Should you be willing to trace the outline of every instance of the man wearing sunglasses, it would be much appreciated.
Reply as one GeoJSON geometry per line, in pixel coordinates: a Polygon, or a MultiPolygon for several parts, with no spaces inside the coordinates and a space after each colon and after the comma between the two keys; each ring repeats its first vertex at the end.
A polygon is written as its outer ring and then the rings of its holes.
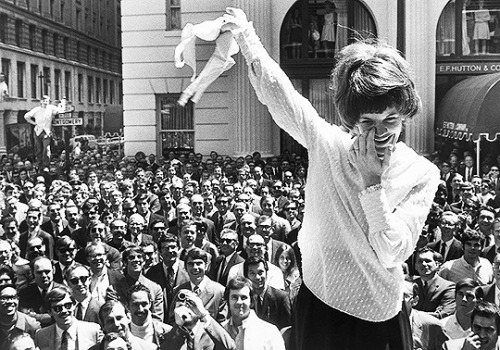
{"type": "Polygon", "coordinates": [[[54,281],[60,283],[64,283],[64,275],[67,270],[75,264],[75,258],[77,250],[76,244],[74,240],[67,236],[63,236],[58,238],[55,245],[55,251],[59,261],[54,261],[54,281]]]}
{"type": "Polygon", "coordinates": [[[99,323],[99,317],[98,315],[100,307],[103,303],[92,297],[90,290],[91,279],[89,270],[86,266],[79,264],[75,264],[68,268],[65,274],[65,279],[67,284],[71,290],[71,293],[76,302],[75,306],[74,315],[76,319],[89,322],[99,323]]]}
{"type": "Polygon", "coordinates": [[[227,229],[223,229],[220,235],[220,241],[221,243],[219,247],[221,254],[216,260],[215,264],[213,264],[208,275],[212,280],[217,282],[224,286],[226,286],[230,269],[235,265],[239,263],[243,263],[244,259],[240,256],[236,250],[238,246],[238,235],[235,230],[227,229]]]}
{"type": "Polygon", "coordinates": [[[66,349],[88,349],[101,341],[103,335],[100,326],[96,323],[77,320],[74,314],[76,301],[72,296],[70,290],[64,286],[60,286],[52,289],[45,297],[45,304],[56,323],[38,331],[35,335],[35,343],[41,350],[66,349]]]}

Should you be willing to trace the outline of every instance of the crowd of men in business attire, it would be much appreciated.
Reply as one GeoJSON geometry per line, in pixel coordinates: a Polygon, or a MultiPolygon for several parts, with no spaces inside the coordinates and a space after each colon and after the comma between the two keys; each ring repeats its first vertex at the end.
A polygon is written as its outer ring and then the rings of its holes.
{"type": "MultiPolygon", "coordinates": [[[[134,349],[284,349],[288,346],[295,300],[302,281],[297,237],[304,211],[307,161],[292,153],[263,160],[259,153],[234,159],[213,153],[204,160],[202,154],[170,155],[159,159],[139,153],[134,157],[119,157],[112,152],[103,154],[89,150],[71,161],[71,167],[64,172],[64,161],[55,161],[46,169],[37,169],[13,155],[2,158],[3,178],[1,185],[2,224],[0,246],[0,349],[21,349],[30,340],[41,349],[104,349],[122,346],[134,349]]],[[[440,164],[443,179],[414,253],[405,263],[407,287],[403,294],[403,308],[410,321],[414,349],[461,349],[466,345],[497,343],[500,320],[500,220],[496,203],[498,166],[481,177],[467,171],[471,160],[466,158],[463,163],[446,161],[440,164]]]]}
{"type": "Polygon", "coordinates": [[[285,349],[289,338],[293,304],[301,283],[297,239],[304,208],[303,199],[307,164],[297,155],[262,160],[258,152],[245,158],[223,158],[214,153],[207,159],[196,153],[159,159],[139,153],[134,157],[120,158],[112,152],[103,154],[90,150],[71,160],[71,166],[65,169],[64,158],[52,162],[48,168],[40,169],[14,155],[1,158],[2,176],[0,198],[2,217],[0,233],[0,349],[25,349],[32,345],[42,349],[113,349],[121,347],[135,349],[285,349]]]}

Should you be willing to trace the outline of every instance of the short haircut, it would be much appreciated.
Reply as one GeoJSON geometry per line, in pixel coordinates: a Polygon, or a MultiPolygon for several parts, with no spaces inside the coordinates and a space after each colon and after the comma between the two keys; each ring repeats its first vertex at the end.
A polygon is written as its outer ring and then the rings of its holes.
{"type": "Polygon", "coordinates": [[[265,195],[261,197],[260,202],[261,207],[263,203],[266,200],[270,200],[274,203],[272,204],[276,203],[276,198],[272,197],[274,196],[269,195],[265,195]]]}
{"type": "Polygon", "coordinates": [[[248,275],[249,267],[254,265],[258,265],[262,263],[266,271],[266,273],[269,269],[269,267],[267,261],[261,257],[260,257],[253,256],[246,259],[243,265],[243,272],[245,277],[248,278],[248,275]]]}
{"type": "Polygon", "coordinates": [[[481,300],[482,301],[478,301],[474,308],[472,312],[471,317],[472,323],[474,320],[475,316],[480,316],[490,318],[494,318],[495,320],[496,327],[497,333],[500,328],[500,310],[495,304],[491,303],[481,300]]]}
{"type": "Polygon", "coordinates": [[[60,236],[56,241],[55,245],[55,249],[57,250],[64,247],[68,247],[72,245],[76,248],[76,243],[71,237],[67,236],[60,236]]]}
{"type": "MultiPolygon", "coordinates": [[[[457,282],[455,286],[455,296],[456,296],[459,290],[463,288],[467,288],[480,289],[479,286],[478,282],[470,278],[464,278],[457,282]]],[[[478,291],[475,291],[475,295],[476,293],[478,291]]]]}
{"type": "Polygon", "coordinates": [[[237,241],[238,239],[238,233],[234,230],[228,228],[224,228],[220,233],[219,237],[220,236],[221,237],[225,235],[230,235],[232,238],[233,239],[237,241]]]}
{"type": "MultiPolygon", "coordinates": [[[[14,271],[12,267],[4,264],[0,265],[0,276],[6,274],[10,279],[14,286],[17,280],[17,278],[16,274],[14,271]]],[[[15,286],[13,287],[16,288],[15,286]]]]}
{"type": "Polygon", "coordinates": [[[14,349],[16,344],[24,339],[30,339],[33,343],[34,345],[34,340],[32,336],[29,333],[23,332],[19,333],[14,333],[12,337],[9,342],[9,347],[5,350],[10,350],[14,349]]]}
{"type": "Polygon", "coordinates": [[[69,296],[72,302],[75,303],[75,299],[72,295],[71,290],[67,287],[63,285],[58,285],[53,288],[49,291],[47,293],[44,301],[46,308],[46,310],[50,310],[52,306],[53,303],[56,303],[62,300],[68,296],[69,296]]]}
{"type": "Polygon", "coordinates": [[[91,272],[87,266],[79,263],[76,263],[67,268],[64,274],[64,278],[67,282],[69,279],[69,277],[71,273],[75,270],[79,268],[82,268],[86,270],[89,274],[90,277],[91,273],[91,272]]]}
{"type": "Polygon", "coordinates": [[[107,344],[117,339],[122,339],[126,342],[127,348],[127,350],[133,350],[130,341],[123,335],[119,333],[115,332],[111,332],[106,334],[105,334],[99,346],[99,350],[106,350],[107,348],[107,344]]]}
{"type": "Polygon", "coordinates": [[[109,299],[100,307],[99,312],[98,314],[101,325],[104,326],[106,318],[112,311],[114,307],[118,305],[122,307],[125,311],[125,313],[128,313],[128,308],[123,304],[119,301],[113,299],[109,299]]]}
{"type": "Polygon", "coordinates": [[[96,248],[101,247],[102,247],[106,256],[106,249],[104,243],[100,242],[92,242],[86,246],[84,250],[85,257],[88,259],[89,255],[94,252],[96,248]]]}
{"type": "Polygon", "coordinates": [[[244,277],[237,275],[237,276],[233,278],[228,281],[224,292],[224,298],[229,304],[229,295],[231,290],[237,290],[241,289],[245,287],[248,287],[250,291],[250,299],[253,299],[253,295],[254,291],[253,292],[252,282],[248,279],[244,277]]]}
{"type": "Polygon", "coordinates": [[[169,243],[173,242],[174,243],[179,247],[180,243],[179,244],[179,239],[177,236],[167,232],[165,235],[160,236],[159,240],[158,241],[158,246],[161,251],[162,245],[164,243],[169,243]]]}
{"type": "Polygon", "coordinates": [[[420,98],[415,88],[413,73],[409,64],[400,54],[397,50],[383,43],[376,43],[358,42],[344,47],[339,53],[337,63],[331,75],[331,87],[334,92],[335,105],[338,110],[342,125],[350,131],[359,120],[361,113],[380,113],[393,106],[401,116],[410,118],[417,114],[421,108],[420,98]]]}
{"type": "Polygon", "coordinates": [[[136,196],[135,201],[136,204],[140,202],[141,201],[146,201],[149,205],[149,198],[147,194],[145,193],[141,193],[136,196]]]}
{"type": "Polygon", "coordinates": [[[19,228],[19,226],[16,219],[13,217],[12,217],[9,216],[2,219],[2,225],[4,228],[12,222],[14,222],[17,228],[19,228]]]}
{"type": "Polygon", "coordinates": [[[481,245],[484,246],[485,238],[484,234],[482,232],[468,228],[466,228],[463,233],[461,241],[465,246],[465,243],[469,241],[478,240],[481,245]]]}
{"type": "Polygon", "coordinates": [[[199,248],[196,247],[188,251],[186,258],[186,264],[191,258],[191,260],[195,260],[199,259],[203,260],[207,265],[208,261],[208,254],[203,250],[199,248]]]}
{"type": "Polygon", "coordinates": [[[131,246],[129,247],[123,251],[122,255],[122,259],[125,264],[128,263],[128,259],[131,254],[135,253],[140,254],[143,258],[144,256],[144,255],[142,247],[136,246],[131,246]]]}
{"type": "Polygon", "coordinates": [[[153,299],[150,291],[148,287],[141,283],[136,283],[138,284],[135,284],[127,290],[127,303],[129,303],[131,299],[132,294],[136,292],[140,292],[141,291],[146,292],[149,302],[151,303],[153,299]]]}
{"type": "Polygon", "coordinates": [[[434,251],[434,250],[427,246],[424,246],[416,251],[415,258],[418,259],[418,256],[428,252],[431,252],[433,257],[433,260],[438,262],[442,262],[443,260],[443,259],[442,255],[438,252],[434,251]]]}
{"type": "Polygon", "coordinates": [[[155,249],[153,250],[156,251],[158,250],[158,246],[156,242],[152,241],[143,241],[145,242],[141,242],[139,246],[142,248],[146,247],[151,246],[155,249]]]}
{"type": "MultiPolygon", "coordinates": [[[[34,272],[34,267],[39,261],[44,260],[48,260],[52,267],[52,260],[45,256],[39,256],[37,257],[31,261],[30,262],[30,267],[32,272],[34,272]]],[[[40,237],[35,237],[38,238],[40,237]]],[[[33,238],[35,238],[34,236],[33,238]]]]}

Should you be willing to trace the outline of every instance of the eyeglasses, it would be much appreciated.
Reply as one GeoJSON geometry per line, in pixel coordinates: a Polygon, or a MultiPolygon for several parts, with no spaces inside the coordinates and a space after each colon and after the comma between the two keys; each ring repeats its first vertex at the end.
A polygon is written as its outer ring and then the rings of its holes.
{"type": "Polygon", "coordinates": [[[103,232],[106,230],[103,228],[94,228],[90,231],[93,232],[103,232]]]}
{"type": "Polygon", "coordinates": [[[30,246],[29,249],[31,251],[39,250],[42,249],[42,245],[36,245],[34,246],[30,246]]]}
{"type": "Polygon", "coordinates": [[[112,226],[111,228],[114,230],[125,230],[126,228],[126,226],[112,226]]]}
{"type": "Polygon", "coordinates": [[[223,238],[225,239],[221,239],[221,243],[226,244],[228,244],[234,242],[235,240],[227,238],[223,238]]]}
{"type": "Polygon", "coordinates": [[[160,226],[162,227],[153,227],[153,230],[166,230],[166,227],[164,226],[160,226]]]}
{"type": "Polygon", "coordinates": [[[75,285],[79,283],[77,282],[82,282],[80,283],[85,284],[87,281],[89,277],[90,276],[79,276],[81,277],[76,277],[69,279],[70,282],[75,285]]]}
{"type": "Polygon", "coordinates": [[[265,245],[262,243],[248,243],[248,247],[252,248],[257,247],[261,247],[265,245]]]}
{"type": "Polygon", "coordinates": [[[71,310],[73,306],[73,303],[71,302],[66,303],[61,305],[56,305],[52,306],[53,311],[57,313],[61,313],[63,310],[63,308],[67,310],[71,310]]]}
{"type": "Polygon", "coordinates": [[[98,214],[97,211],[90,211],[86,214],[90,215],[94,215],[98,214]]]}
{"type": "Polygon", "coordinates": [[[12,296],[1,296],[0,298],[0,302],[4,303],[9,302],[17,301],[18,300],[18,296],[16,295],[12,296]]]}
{"type": "Polygon", "coordinates": [[[143,252],[144,255],[149,256],[149,257],[154,255],[155,252],[154,251],[152,252],[143,252]]]}
{"type": "Polygon", "coordinates": [[[59,248],[58,251],[63,254],[67,253],[71,253],[77,248],[72,247],[69,247],[65,248],[59,248]]]}

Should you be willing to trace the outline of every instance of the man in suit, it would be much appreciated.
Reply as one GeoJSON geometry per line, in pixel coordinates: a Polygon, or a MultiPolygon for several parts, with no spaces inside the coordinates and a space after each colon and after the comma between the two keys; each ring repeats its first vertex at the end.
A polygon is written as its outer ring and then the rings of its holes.
{"type": "Polygon", "coordinates": [[[40,327],[40,323],[33,318],[18,311],[19,299],[15,284],[4,284],[0,286],[0,349],[8,349],[12,339],[20,334],[27,333],[32,337],[33,337],[35,333],[40,327]]]}
{"type": "Polygon", "coordinates": [[[455,311],[455,284],[440,277],[437,273],[439,266],[437,259],[439,259],[438,254],[428,247],[425,247],[416,252],[416,269],[420,277],[414,280],[418,288],[418,302],[413,308],[427,313],[439,319],[441,319],[454,313],[455,311]]]}
{"type": "MultiPolygon", "coordinates": [[[[176,295],[179,291],[184,289],[193,291],[202,301],[204,306],[212,317],[218,321],[219,323],[225,320],[226,314],[226,304],[223,296],[224,292],[224,287],[220,284],[211,280],[206,275],[209,258],[206,252],[198,248],[192,248],[187,254],[185,265],[189,276],[189,281],[177,287],[175,291],[176,295]]],[[[171,324],[174,320],[174,308],[169,309],[169,318],[171,324]]]]}
{"type": "Polygon", "coordinates": [[[164,342],[165,346],[161,349],[181,350],[183,349],[228,350],[235,350],[237,349],[233,340],[220,324],[214,320],[204,306],[200,297],[190,290],[186,289],[181,289],[176,297],[174,306],[175,318],[175,325],[170,331],[164,334],[164,342]]]}
{"type": "Polygon", "coordinates": [[[136,284],[127,292],[127,304],[131,317],[130,329],[132,334],[146,341],[160,346],[163,338],[163,334],[171,330],[172,327],[152,317],[150,309],[151,308],[152,298],[151,294],[148,288],[141,284],[136,284]]]}
{"type": "Polygon", "coordinates": [[[481,232],[485,237],[485,247],[494,246],[495,244],[494,236],[492,230],[492,226],[495,219],[496,213],[494,209],[490,207],[485,206],[480,208],[479,207],[477,223],[475,229],[481,232]]]}
{"type": "Polygon", "coordinates": [[[273,238],[283,242],[288,235],[291,230],[289,222],[285,219],[281,217],[277,216],[276,212],[277,208],[278,200],[272,196],[262,196],[260,203],[262,210],[262,214],[270,217],[272,221],[273,233],[273,238]]]}
{"type": "MultiPolygon", "coordinates": [[[[493,264],[495,258],[500,251],[500,218],[495,218],[491,226],[491,230],[494,244],[485,248],[481,254],[481,256],[487,259],[493,264]]],[[[489,215],[489,212],[485,211],[482,215],[489,215]]]]}
{"type": "Polygon", "coordinates": [[[216,246],[220,246],[220,235],[225,225],[234,222],[236,219],[233,213],[229,209],[229,203],[231,200],[231,198],[225,194],[221,194],[216,197],[215,205],[218,210],[209,218],[214,222],[215,228],[215,234],[213,238],[213,242],[216,246]]]}
{"type": "Polygon", "coordinates": [[[444,262],[462,257],[464,252],[462,243],[454,237],[459,229],[460,218],[456,214],[450,211],[445,211],[442,215],[439,222],[439,227],[441,231],[441,239],[435,242],[429,243],[428,247],[441,254],[444,262]]]}
{"type": "Polygon", "coordinates": [[[141,243],[148,242],[153,240],[152,236],[148,234],[143,232],[143,228],[146,224],[145,220],[143,216],[139,214],[132,214],[129,219],[128,223],[129,227],[129,231],[125,238],[127,240],[131,242],[135,245],[140,245],[141,243]]]}
{"type": "Polygon", "coordinates": [[[267,281],[268,263],[260,257],[249,257],[244,263],[243,267],[244,271],[244,276],[252,282],[254,293],[254,309],[258,317],[274,325],[280,330],[291,325],[291,304],[288,294],[284,291],[280,290],[268,285],[267,281]]]}
{"type": "Polygon", "coordinates": [[[144,218],[144,225],[142,229],[143,234],[151,235],[151,224],[155,221],[163,219],[164,218],[160,215],[153,213],[150,208],[149,197],[145,192],[141,194],[137,195],[135,200],[137,209],[139,214],[144,218]]]}
{"type": "Polygon", "coordinates": [[[478,302],[473,311],[471,317],[471,333],[466,337],[446,341],[443,346],[443,350],[458,350],[471,349],[492,350],[500,348],[500,343],[498,338],[500,321],[500,310],[496,305],[483,301],[478,302]]]}
{"type": "Polygon", "coordinates": [[[67,269],[75,264],[75,259],[77,248],[75,241],[71,238],[67,236],[61,236],[57,238],[55,246],[55,252],[58,258],[58,261],[54,261],[54,281],[58,283],[64,283],[64,275],[67,269]]]}
{"type": "Polygon", "coordinates": [[[194,194],[191,198],[192,218],[193,220],[198,221],[196,220],[203,221],[207,226],[206,235],[206,239],[213,243],[214,242],[215,228],[213,221],[204,217],[204,201],[203,196],[198,194],[194,194]]]}
{"type": "Polygon", "coordinates": [[[119,272],[108,268],[108,260],[106,252],[106,246],[101,242],[92,242],[85,248],[84,253],[86,260],[90,267],[91,272],[90,285],[90,291],[93,298],[102,304],[105,302],[106,292],[109,286],[117,285],[120,280],[125,277],[119,272]]]}
{"type": "Polygon", "coordinates": [[[61,285],[53,281],[53,266],[51,260],[46,257],[41,256],[36,258],[31,262],[32,272],[35,281],[19,291],[19,307],[20,311],[36,319],[42,326],[46,326],[52,323],[51,317],[43,301],[46,294],[55,287],[61,285]]]}
{"type": "Polygon", "coordinates": [[[133,286],[137,284],[143,284],[150,290],[153,300],[151,307],[152,316],[160,320],[164,320],[164,305],[162,289],[159,285],[143,275],[144,257],[144,253],[141,247],[132,246],[125,250],[122,255],[124,264],[125,278],[121,279],[117,284],[113,286],[117,293],[119,299],[125,306],[127,302],[127,291],[133,286]]]}
{"type": "Polygon", "coordinates": [[[257,227],[256,232],[263,237],[266,245],[266,254],[265,256],[268,262],[274,264],[279,267],[277,263],[277,258],[276,256],[278,249],[284,245],[291,249],[289,245],[281,241],[272,238],[274,233],[274,229],[273,224],[271,217],[263,215],[257,219],[257,227]]]}
{"type": "Polygon", "coordinates": [[[60,286],[52,289],[45,297],[45,302],[49,311],[55,322],[55,323],[36,332],[35,337],[35,344],[42,350],[65,349],[89,349],[100,341],[103,335],[100,326],[95,323],[80,321],[74,317],[75,301],[71,294],[70,290],[64,286],[60,286]]]}
{"type": "Polygon", "coordinates": [[[89,322],[99,323],[99,319],[98,315],[101,304],[97,299],[92,298],[90,291],[90,285],[91,283],[90,272],[87,266],[76,264],[68,268],[65,274],[65,279],[71,291],[72,295],[76,302],[74,314],[77,320],[89,322]]]}
{"type": "Polygon", "coordinates": [[[465,182],[471,182],[474,175],[476,175],[476,170],[474,166],[474,160],[472,156],[468,155],[464,157],[464,163],[465,167],[461,168],[458,172],[462,175],[465,182]]]}
{"type": "Polygon", "coordinates": [[[412,331],[413,349],[441,350],[443,344],[448,338],[443,332],[441,324],[438,319],[427,313],[414,309],[415,304],[419,302],[418,291],[418,286],[409,282],[405,282],[403,294],[403,307],[408,315],[412,331]]]}
{"type": "Polygon", "coordinates": [[[221,254],[217,259],[215,263],[211,268],[209,275],[210,279],[219,283],[224,286],[227,284],[228,277],[229,271],[234,265],[244,262],[244,259],[240,256],[236,250],[238,246],[238,237],[237,233],[233,230],[228,229],[224,229],[221,233],[220,241],[221,243],[219,248],[221,252],[221,254]]]}
{"type": "Polygon", "coordinates": [[[28,224],[28,230],[21,233],[19,240],[19,245],[21,257],[26,257],[27,240],[35,236],[39,236],[43,241],[47,249],[46,256],[53,260],[54,254],[54,240],[52,236],[48,233],[44,231],[40,228],[40,222],[41,214],[40,210],[33,208],[27,210],[27,215],[26,219],[28,224]]]}
{"type": "MultiPolygon", "coordinates": [[[[154,344],[146,341],[132,334],[130,330],[130,325],[131,321],[130,314],[121,302],[114,300],[108,300],[106,303],[102,305],[99,311],[99,316],[100,322],[103,326],[104,333],[107,334],[114,332],[121,334],[130,342],[131,349],[136,350],[156,350],[157,346],[154,344]]],[[[98,344],[90,349],[92,350],[97,350],[101,349],[101,344],[98,344]]]]}
{"type": "Polygon", "coordinates": [[[122,252],[133,244],[129,241],[125,239],[125,237],[127,230],[127,224],[121,219],[115,219],[110,223],[110,228],[112,235],[112,239],[107,243],[112,247],[116,249],[120,252],[122,252]]]}
{"type": "Polygon", "coordinates": [[[48,233],[56,240],[61,234],[64,230],[64,228],[68,225],[68,221],[62,218],[61,209],[61,205],[57,202],[51,202],[48,207],[48,212],[50,220],[42,224],[41,227],[42,230],[48,233]]]}
{"type": "Polygon", "coordinates": [[[179,259],[179,253],[180,247],[178,237],[168,233],[159,237],[158,245],[162,261],[156,265],[150,268],[145,276],[161,286],[163,292],[164,304],[164,313],[165,317],[164,322],[168,320],[168,311],[172,303],[174,294],[174,288],[189,281],[189,276],[185,268],[184,262],[179,259]]]}

